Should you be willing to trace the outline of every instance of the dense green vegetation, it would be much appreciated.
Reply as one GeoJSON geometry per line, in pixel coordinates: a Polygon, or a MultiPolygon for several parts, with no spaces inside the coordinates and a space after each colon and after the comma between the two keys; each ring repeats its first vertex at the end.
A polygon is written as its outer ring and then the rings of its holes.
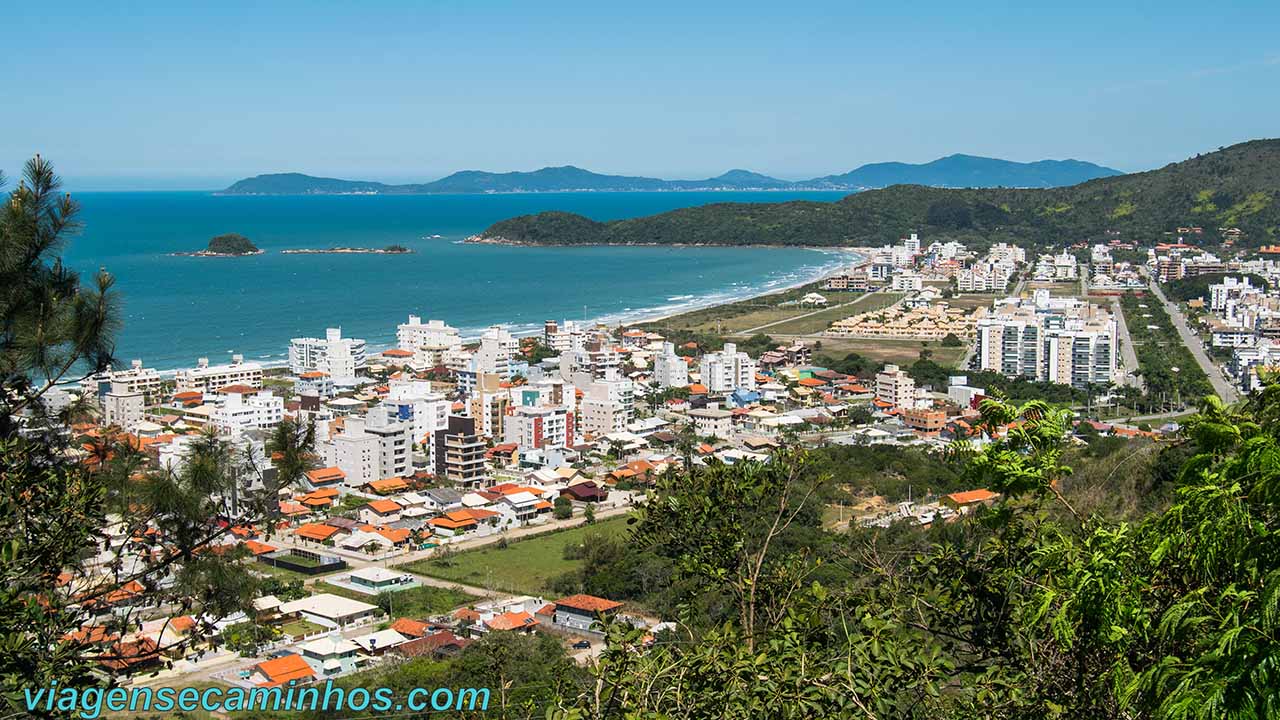
{"type": "Polygon", "coordinates": [[[1135,408],[1142,410],[1164,410],[1213,393],[1212,386],[1197,362],[1183,343],[1166,311],[1157,298],[1126,294],[1121,299],[1120,304],[1133,343],[1139,366],[1137,373],[1145,384],[1145,395],[1136,395],[1129,400],[1135,408]]]}
{"type": "Polygon", "coordinates": [[[1246,232],[1245,246],[1274,242],[1280,226],[1280,140],[1255,140],[1151,171],[1098,179],[1067,187],[1040,189],[947,189],[905,184],[851,195],[836,203],[792,202],[769,204],[721,203],[605,223],[562,212],[522,216],[496,223],[483,233],[484,237],[537,244],[668,244],[849,246],[889,243],[913,229],[931,240],[955,239],[980,247],[992,241],[1014,241],[1037,246],[1100,237],[1110,229],[1129,239],[1148,241],[1181,226],[1237,226],[1246,232]]]}
{"type": "Polygon", "coordinates": [[[259,250],[247,237],[237,233],[229,233],[216,236],[209,241],[206,252],[230,255],[239,255],[255,253],[259,250]]]}
{"type": "Polygon", "coordinates": [[[1269,289],[1269,284],[1265,278],[1254,274],[1242,273],[1213,273],[1171,281],[1164,284],[1162,289],[1171,300],[1184,301],[1202,297],[1207,300],[1209,296],[1209,285],[1222,283],[1224,278],[1229,276],[1237,278],[1246,277],[1254,287],[1269,289]]]}

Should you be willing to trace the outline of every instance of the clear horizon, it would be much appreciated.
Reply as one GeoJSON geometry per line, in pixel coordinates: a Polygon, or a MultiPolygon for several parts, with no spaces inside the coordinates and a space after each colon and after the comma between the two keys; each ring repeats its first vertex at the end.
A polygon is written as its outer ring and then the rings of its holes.
{"type": "Polygon", "coordinates": [[[736,167],[790,180],[839,173],[876,161],[927,162],[956,152],[1011,160],[1080,159],[1128,172],[1153,168],[1242,141],[1277,136],[1280,95],[1263,90],[1280,82],[1280,43],[1274,36],[1280,5],[1260,2],[1223,3],[1207,14],[1201,4],[1171,2],[1149,10],[1093,2],[1060,8],[1010,8],[991,3],[874,8],[827,2],[783,9],[771,4],[649,4],[644,11],[588,4],[446,3],[324,7],[289,1],[262,7],[234,1],[203,9],[158,4],[123,11],[87,2],[8,8],[0,36],[8,52],[0,76],[15,111],[0,116],[0,168],[11,181],[36,151],[52,160],[75,190],[215,190],[244,177],[281,171],[395,183],[429,181],[459,170],[522,171],[571,164],[601,173],[680,179],[711,177],[736,167]]]}

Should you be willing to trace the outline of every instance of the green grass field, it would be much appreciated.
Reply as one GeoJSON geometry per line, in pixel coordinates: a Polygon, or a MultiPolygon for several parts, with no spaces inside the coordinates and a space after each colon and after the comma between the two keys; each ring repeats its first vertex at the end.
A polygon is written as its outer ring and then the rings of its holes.
{"type": "MultiPolygon", "coordinates": [[[[420,586],[408,589],[393,591],[392,618],[407,617],[417,619],[448,612],[455,608],[466,604],[471,600],[471,596],[458,590],[424,586],[420,586]]],[[[321,582],[314,586],[316,593],[329,593],[363,602],[376,604],[378,596],[368,595],[332,584],[321,582]]]]}
{"type": "Polygon", "coordinates": [[[959,347],[944,347],[938,342],[930,342],[919,340],[897,339],[841,338],[822,338],[822,348],[814,352],[815,356],[822,355],[839,358],[849,353],[854,352],[880,363],[890,363],[906,366],[916,361],[921,351],[925,349],[932,351],[932,360],[943,366],[956,366],[965,355],[967,347],[963,345],[959,347]]]}
{"type": "Polygon", "coordinates": [[[444,559],[426,559],[400,566],[404,570],[424,575],[500,591],[525,594],[541,594],[549,592],[548,584],[550,580],[574,568],[578,561],[564,559],[564,548],[568,545],[581,542],[591,533],[620,535],[627,531],[626,517],[619,517],[601,521],[589,526],[577,526],[568,530],[547,533],[516,541],[501,549],[494,545],[475,550],[465,551],[444,559]]]}

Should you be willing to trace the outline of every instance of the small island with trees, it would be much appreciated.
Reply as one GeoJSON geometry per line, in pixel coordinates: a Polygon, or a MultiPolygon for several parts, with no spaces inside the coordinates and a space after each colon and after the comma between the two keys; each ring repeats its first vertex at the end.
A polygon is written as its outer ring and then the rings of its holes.
{"type": "Polygon", "coordinates": [[[393,244],[382,248],[346,247],[338,247],[323,249],[312,249],[308,248],[283,250],[282,254],[409,254],[414,251],[400,244],[393,244]]]}
{"type": "Polygon", "coordinates": [[[200,251],[172,253],[179,256],[210,257],[237,257],[262,254],[266,251],[260,249],[246,237],[237,233],[226,233],[210,239],[206,248],[200,251]]]}

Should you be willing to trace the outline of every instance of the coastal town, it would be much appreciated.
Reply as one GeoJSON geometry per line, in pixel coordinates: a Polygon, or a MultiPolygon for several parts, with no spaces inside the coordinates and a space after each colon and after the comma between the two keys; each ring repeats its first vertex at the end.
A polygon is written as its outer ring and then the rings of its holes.
{"type": "MultiPolygon", "coordinates": [[[[1059,387],[1075,413],[1077,432],[1157,439],[1176,432],[1192,398],[1177,395],[1179,383],[1198,373],[1224,397],[1258,388],[1258,370],[1280,365],[1280,247],[1222,258],[1198,247],[1207,229],[1191,227],[1146,249],[1124,242],[1078,244],[1037,255],[1003,242],[975,253],[956,241],[930,243],[912,232],[890,247],[859,248],[854,264],[799,289],[628,327],[550,319],[536,336],[516,336],[498,324],[469,339],[442,319],[410,315],[396,326],[396,346],[378,350],[336,328],[291,339],[286,367],[267,367],[236,355],[223,364],[203,359],[169,374],[138,360],[47,395],[49,406],[87,401],[92,411],[65,429],[86,464],[101,461],[94,448],[108,440],[125,442],[153,470],[180,473],[198,444],[213,437],[245,460],[237,491],[247,496],[271,491],[269,516],[230,513],[210,520],[219,531],[211,552],[236,552],[272,589],[253,600],[254,613],[200,618],[148,600],[148,588],[135,581],[76,606],[83,622],[75,637],[110,646],[98,670],[122,682],[151,683],[198,680],[251,688],[311,683],[417,657],[449,658],[488,633],[547,634],[583,663],[601,650],[604,623],[622,622],[643,631],[646,644],[675,627],[673,620],[609,597],[554,593],[548,565],[564,569],[569,548],[616,532],[668,474],[692,465],[762,462],[786,447],[877,446],[940,452],[956,439],[982,446],[1008,429],[980,430],[979,404],[1021,382],[1059,387]],[[300,481],[280,487],[269,437],[284,421],[315,430],[300,481]],[[1158,368],[1180,352],[1186,367],[1158,368]]],[[[999,496],[983,486],[936,494],[922,486],[906,500],[864,495],[834,522],[865,527],[948,523],[999,496]]],[[[134,527],[110,518],[107,534],[66,583],[71,594],[162,550],[168,541],[157,527],[134,527]]]]}

